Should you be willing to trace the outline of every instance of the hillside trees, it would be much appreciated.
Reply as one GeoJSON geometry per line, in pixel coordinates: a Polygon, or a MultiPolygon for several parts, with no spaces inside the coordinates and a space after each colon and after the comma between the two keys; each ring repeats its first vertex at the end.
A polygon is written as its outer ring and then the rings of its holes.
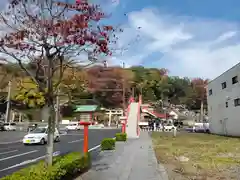
{"type": "Polygon", "coordinates": [[[206,80],[200,78],[196,78],[192,80],[192,86],[196,94],[195,96],[196,102],[196,103],[200,104],[200,118],[201,122],[203,120],[204,112],[203,113],[204,109],[204,105],[206,109],[207,107],[206,108],[207,100],[206,87],[209,80],[206,79],[206,80]]]}
{"type": "MultiPolygon", "coordinates": [[[[86,1],[82,1],[76,4],[71,4],[57,3],[53,0],[43,1],[33,1],[30,3],[24,0],[15,0],[10,2],[8,11],[0,13],[1,25],[6,29],[0,34],[3,34],[0,41],[0,52],[6,55],[17,62],[19,66],[36,85],[38,92],[42,92],[46,101],[46,108],[48,111],[48,140],[46,162],[50,165],[52,164],[53,142],[55,127],[55,109],[54,105],[55,97],[55,91],[61,82],[66,68],[72,66],[76,63],[78,55],[84,52],[93,56],[100,54],[111,54],[107,44],[111,43],[111,39],[109,36],[113,30],[112,26],[101,26],[97,25],[100,20],[106,17],[98,5],[90,4],[86,1]],[[30,64],[30,67],[25,66],[24,64],[30,64]]],[[[88,61],[95,62],[97,58],[89,58],[88,61]]]]}
{"type": "MultiPolygon", "coordinates": [[[[193,79],[168,76],[167,74],[167,70],[163,69],[152,69],[134,66],[130,68],[123,69],[119,67],[113,67],[105,68],[101,66],[95,66],[85,69],[80,66],[66,69],[60,85],[61,94],[61,98],[68,99],[69,103],[77,101],[81,101],[83,103],[90,99],[104,107],[122,107],[123,95],[122,88],[123,82],[125,82],[126,94],[126,101],[133,90],[136,97],[143,92],[143,100],[146,102],[158,102],[160,107],[162,104],[161,100],[175,104],[185,104],[190,109],[199,110],[201,106],[201,99],[203,99],[204,108],[206,108],[206,96],[204,87],[208,81],[200,78],[193,79]],[[203,86],[198,82],[205,81],[203,86]]],[[[21,87],[26,90],[34,88],[34,83],[29,83],[29,78],[23,78],[21,87]]],[[[20,93],[25,91],[23,90],[18,92],[20,93]]]]}
{"type": "Polygon", "coordinates": [[[61,94],[67,95],[69,103],[70,103],[74,100],[79,99],[86,99],[91,98],[92,95],[91,94],[88,90],[87,88],[88,84],[88,78],[89,78],[84,68],[78,67],[73,67],[67,69],[62,79],[62,81],[60,85],[60,88],[61,94]]]}
{"type": "Polygon", "coordinates": [[[165,99],[163,98],[167,97],[167,93],[169,89],[170,85],[168,84],[167,77],[167,71],[166,69],[162,69],[150,68],[152,69],[142,67],[140,66],[136,66],[131,68],[134,74],[134,80],[133,78],[134,85],[133,85],[136,90],[137,95],[138,94],[142,94],[144,99],[143,100],[151,101],[155,101],[161,99],[165,99]]]}
{"type": "Polygon", "coordinates": [[[88,84],[89,84],[88,88],[90,92],[94,94],[95,99],[96,99],[100,102],[102,106],[107,107],[122,107],[123,99],[124,98],[127,100],[129,96],[130,90],[130,81],[131,75],[127,70],[117,67],[113,67],[109,68],[98,66],[94,66],[96,67],[90,68],[87,72],[89,81],[88,84]],[[125,92],[125,97],[123,97],[123,88],[125,88],[126,94],[125,92]]]}

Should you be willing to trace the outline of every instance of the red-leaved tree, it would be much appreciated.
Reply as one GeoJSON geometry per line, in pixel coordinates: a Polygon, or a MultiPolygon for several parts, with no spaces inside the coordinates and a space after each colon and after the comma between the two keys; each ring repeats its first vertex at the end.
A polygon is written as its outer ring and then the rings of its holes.
{"type": "Polygon", "coordinates": [[[191,81],[193,87],[196,94],[196,99],[198,102],[199,100],[201,104],[200,107],[200,121],[203,121],[204,113],[203,115],[204,104],[207,104],[206,87],[209,81],[210,80],[198,78],[196,78],[191,81]]]}
{"type": "Polygon", "coordinates": [[[95,98],[100,101],[102,106],[109,108],[110,107],[122,107],[123,99],[123,73],[121,68],[117,67],[112,67],[106,68],[108,67],[94,66],[96,67],[89,68],[87,72],[88,74],[88,79],[89,83],[88,84],[88,88],[91,92],[95,94],[95,98]]]}
{"type": "MultiPolygon", "coordinates": [[[[0,52],[8,56],[9,61],[16,61],[19,65],[37,86],[38,90],[44,94],[46,101],[46,107],[48,110],[48,139],[43,139],[42,143],[47,142],[47,156],[46,161],[50,166],[52,162],[53,146],[55,126],[55,90],[61,82],[65,69],[72,66],[80,59],[78,56],[85,52],[88,56],[88,65],[96,62],[98,58],[96,58],[99,54],[108,55],[111,53],[109,49],[109,44],[116,41],[110,37],[113,37],[114,30],[112,26],[100,25],[100,20],[107,17],[101,10],[98,5],[91,4],[86,0],[79,1],[74,4],[68,4],[51,0],[37,0],[33,1],[19,0],[12,0],[9,5],[8,9],[0,14],[1,25],[2,29],[0,43],[0,52]]],[[[86,61],[82,63],[86,66],[86,61]]]]}

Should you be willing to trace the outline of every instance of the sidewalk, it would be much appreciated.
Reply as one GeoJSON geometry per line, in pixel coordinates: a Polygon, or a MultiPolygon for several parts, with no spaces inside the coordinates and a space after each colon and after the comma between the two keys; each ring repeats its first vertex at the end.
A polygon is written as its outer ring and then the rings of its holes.
{"type": "Polygon", "coordinates": [[[147,132],[141,132],[140,138],[136,140],[128,140],[126,143],[122,142],[117,142],[115,151],[109,151],[99,153],[99,160],[93,162],[91,170],[84,174],[80,177],[75,180],[168,180],[168,178],[165,170],[162,165],[158,165],[152,146],[152,142],[147,132]]]}

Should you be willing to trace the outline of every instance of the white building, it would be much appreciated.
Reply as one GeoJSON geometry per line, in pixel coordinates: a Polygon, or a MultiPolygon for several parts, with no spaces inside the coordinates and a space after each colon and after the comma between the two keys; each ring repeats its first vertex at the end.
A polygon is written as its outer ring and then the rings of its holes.
{"type": "Polygon", "coordinates": [[[215,79],[210,82],[207,87],[208,112],[209,118],[209,124],[210,132],[217,134],[233,136],[240,136],[240,63],[239,63],[215,79]]]}

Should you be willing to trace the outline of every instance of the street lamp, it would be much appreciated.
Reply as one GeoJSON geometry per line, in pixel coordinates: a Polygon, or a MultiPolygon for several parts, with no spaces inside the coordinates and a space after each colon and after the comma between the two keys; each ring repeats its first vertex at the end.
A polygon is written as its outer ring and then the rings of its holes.
{"type": "MultiPolygon", "coordinates": [[[[123,108],[124,115],[126,115],[126,111],[125,113],[126,109],[125,95],[126,94],[125,89],[125,80],[123,75],[122,82],[123,80],[122,85],[122,91],[123,93],[122,94],[123,108]]],[[[123,61],[122,65],[123,71],[125,67],[125,63],[123,61]]]]}

